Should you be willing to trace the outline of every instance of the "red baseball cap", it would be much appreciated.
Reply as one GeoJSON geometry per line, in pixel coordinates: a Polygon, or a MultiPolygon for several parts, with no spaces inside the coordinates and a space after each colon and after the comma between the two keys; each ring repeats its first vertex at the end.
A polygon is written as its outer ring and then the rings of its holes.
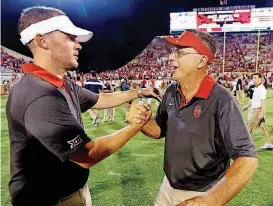
{"type": "Polygon", "coordinates": [[[208,61],[209,65],[213,60],[214,59],[214,55],[210,48],[198,37],[193,33],[189,31],[184,31],[178,38],[170,37],[164,37],[165,40],[172,46],[193,47],[191,48],[193,48],[200,54],[204,55],[208,57],[208,61]]]}

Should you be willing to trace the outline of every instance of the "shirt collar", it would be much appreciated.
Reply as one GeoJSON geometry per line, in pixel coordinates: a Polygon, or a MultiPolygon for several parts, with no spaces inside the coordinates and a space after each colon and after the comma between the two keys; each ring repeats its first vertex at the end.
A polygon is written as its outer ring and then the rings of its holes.
{"type": "Polygon", "coordinates": [[[23,70],[25,74],[32,74],[39,77],[44,80],[48,82],[58,88],[61,88],[64,84],[65,80],[63,79],[58,78],[57,76],[38,66],[34,64],[25,64],[23,65],[22,66],[23,70]]]}
{"type": "MultiPolygon", "coordinates": [[[[214,79],[209,75],[206,75],[201,84],[198,91],[197,92],[194,96],[195,97],[197,97],[207,99],[213,88],[215,83],[214,79]]],[[[177,88],[178,92],[181,94],[183,94],[180,88],[179,84],[178,83],[177,88]]]]}

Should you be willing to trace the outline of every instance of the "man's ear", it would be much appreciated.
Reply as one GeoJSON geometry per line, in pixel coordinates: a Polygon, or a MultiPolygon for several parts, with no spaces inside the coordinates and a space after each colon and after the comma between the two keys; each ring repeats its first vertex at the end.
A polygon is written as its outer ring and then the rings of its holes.
{"type": "Polygon", "coordinates": [[[201,56],[203,57],[201,57],[197,66],[199,70],[200,69],[203,68],[206,64],[207,66],[208,61],[208,57],[204,55],[201,56]]]}
{"type": "Polygon", "coordinates": [[[36,35],[34,40],[36,45],[37,46],[41,48],[46,49],[46,50],[49,49],[48,40],[46,36],[45,35],[37,34],[36,35]]]}

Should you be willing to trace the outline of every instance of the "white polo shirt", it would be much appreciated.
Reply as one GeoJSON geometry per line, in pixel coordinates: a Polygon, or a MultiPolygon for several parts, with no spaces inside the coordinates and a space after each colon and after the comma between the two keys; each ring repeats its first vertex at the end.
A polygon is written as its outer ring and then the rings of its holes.
{"type": "Polygon", "coordinates": [[[266,99],[266,89],[263,84],[258,85],[260,86],[254,88],[253,98],[252,99],[251,104],[251,108],[253,109],[260,108],[261,106],[261,101],[266,99]]]}
{"type": "Polygon", "coordinates": [[[155,88],[160,89],[160,87],[162,84],[162,80],[156,80],[155,83],[155,88]]]}

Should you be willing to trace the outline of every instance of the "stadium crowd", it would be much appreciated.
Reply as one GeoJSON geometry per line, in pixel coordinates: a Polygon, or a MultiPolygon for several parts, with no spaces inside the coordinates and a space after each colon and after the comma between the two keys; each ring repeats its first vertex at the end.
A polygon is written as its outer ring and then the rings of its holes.
{"type": "Polygon", "coordinates": [[[5,68],[14,70],[15,73],[19,73],[22,72],[21,69],[21,65],[28,62],[23,58],[18,58],[10,54],[6,51],[5,51],[3,47],[1,47],[1,68],[3,67],[5,68]]]}
{"type": "MultiPolygon", "coordinates": [[[[217,56],[209,68],[209,73],[218,81],[227,87],[232,88],[232,83],[236,78],[238,73],[245,73],[243,77],[243,85],[247,85],[249,81],[250,77],[249,73],[256,71],[257,39],[257,33],[228,33],[226,36],[225,62],[224,73],[223,70],[223,46],[224,38],[222,33],[214,33],[214,35],[218,41],[219,45],[217,56]]],[[[104,82],[109,79],[113,80],[113,84],[120,86],[120,80],[123,78],[130,80],[153,80],[151,84],[154,84],[155,80],[161,80],[165,86],[169,83],[172,75],[171,64],[168,57],[172,49],[164,43],[162,37],[155,37],[154,39],[137,57],[127,64],[113,71],[104,71],[98,74],[98,79],[104,81],[104,82]]],[[[259,55],[258,70],[263,76],[264,81],[266,85],[271,85],[273,81],[273,32],[262,32],[260,36],[260,46],[259,55]]],[[[21,65],[29,62],[22,58],[15,57],[10,54],[1,46],[1,70],[4,68],[14,70],[11,81],[2,81],[5,85],[8,84],[8,87],[12,87],[23,75],[21,68],[21,65]]],[[[68,76],[83,87],[85,82],[90,78],[90,73],[80,73],[73,71],[68,73],[68,76]]]]}

